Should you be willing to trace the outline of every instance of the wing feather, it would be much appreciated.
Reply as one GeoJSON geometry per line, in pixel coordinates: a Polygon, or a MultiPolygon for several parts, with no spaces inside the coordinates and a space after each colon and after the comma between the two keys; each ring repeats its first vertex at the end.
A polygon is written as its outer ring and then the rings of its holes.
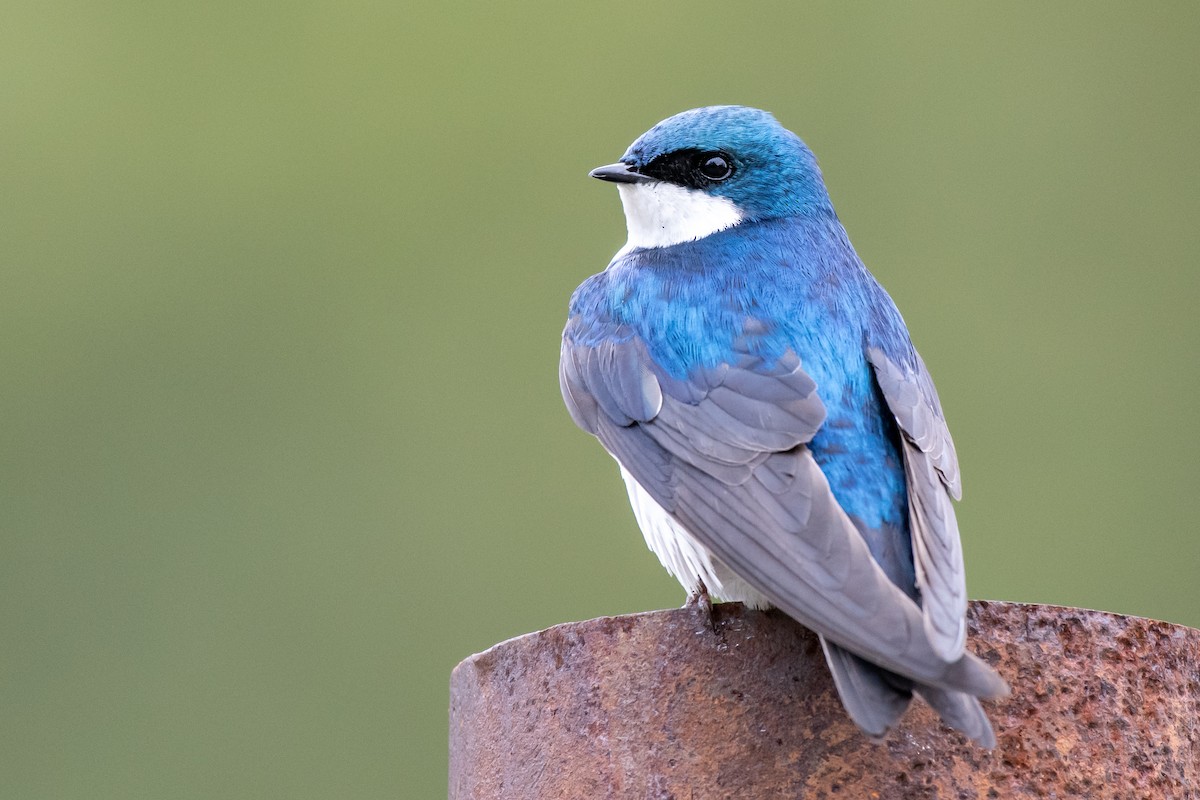
{"type": "Polygon", "coordinates": [[[639,485],[716,558],[787,613],[841,647],[877,665],[925,684],[987,696],[1005,693],[1005,683],[984,663],[960,650],[948,659],[932,643],[921,608],[887,578],[849,518],[836,502],[825,476],[805,445],[820,428],[826,413],[815,386],[793,352],[770,362],[748,352],[738,354],[727,364],[680,378],[665,374],[649,357],[640,338],[611,335],[601,357],[575,351],[601,349],[565,335],[561,377],[568,400],[585,419],[594,419],[591,429],[639,485]],[[589,406],[579,395],[595,397],[596,412],[588,417],[589,406]]]}
{"type": "Polygon", "coordinates": [[[963,652],[965,646],[967,597],[961,540],[951,498],[961,498],[961,483],[955,450],[931,379],[918,355],[915,370],[904,370],[877,348],[868,351],[878,385],[902,433],[904,461],[909,499],[909,513],[917,580],[921,590],[925,630],[936,651],[946,660],[963,652]]]}

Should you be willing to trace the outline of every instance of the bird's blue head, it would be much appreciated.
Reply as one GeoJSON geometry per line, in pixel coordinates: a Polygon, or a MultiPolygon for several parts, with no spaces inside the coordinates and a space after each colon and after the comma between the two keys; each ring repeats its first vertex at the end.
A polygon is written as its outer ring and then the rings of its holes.
{"type": "Polygon", "coordinates": [[[757,221],[784,217],[833,213],[815,157],[800,138],[780,125],[769,112],[740,106],[712,106],[685,111],[660,122],[636,140],[616,164],[592,170],[591,176],[618,183],[626,213],[631,246],[664,246],[698,238],[745,221],[757,221]]]}

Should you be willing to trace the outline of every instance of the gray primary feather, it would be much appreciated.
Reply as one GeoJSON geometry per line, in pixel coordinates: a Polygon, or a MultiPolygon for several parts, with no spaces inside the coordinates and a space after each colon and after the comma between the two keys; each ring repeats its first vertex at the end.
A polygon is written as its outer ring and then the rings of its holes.
{"type": "Polygon", "coordinates": [[[922,685],[914,687],[913,691],[924,699],[938,714],[945,723],[988,749],[996,747],[996,738],[990,722],[977,697],[965,693],[947,690],[939,687],[922,685]]]}
{"type": "Polygon", "coordinates": [[[917,356],[917,372],[905,372],[879,350],[873,348],[867,351],[880,389],[902,432],[904,462],[909,500],[909,515],[918,585],[921,589],[925,631],[932,646],[943,659],[951,659],[963,652],[966,633],[965,617],[967,602],[963,556],[958,528],[951,498],[962,496],[956,453],[935,390],[923,363],[917,356]]]}
{"type": "MultiPolygon", "coordinates": [[[[641,340],[618,331],[602,340],[612,346],[603,363],[624,365],[620,371],[602,367],[591,347],[564,336],[560,374],[565,398],[576,421],[599,438],[637,482],[703,546],[770,601],[835,645],[878,666],[923,685],[981,696],[1004,696],[1008,687],[987,665],[961,648],[946,658],[944,641],[936,645],[922,609],[887,577],[871,555],[861,535],[833,497],[828,482],[806,446],[824,421],[825,408],[794,352],[769,365],[748,352],[737,353],[728,365],[680,379],[666,375],[648,356],[641,340]],[[628,366],[637,361],[646,371],[628,366]]],[[[855,667],[841,668],[842,678],[866,681],[848,703],[864,706],[887,693],[872,675],[850,674],[855,667]]],[[[943,552],[931,552],[927,575],[941,576],[943,552]]],[[[879,713],[879,720],[893,712],[899,699],[892,696],[879,713]]],[[[852,664],[839,655],[830,661],[852,664]]]]}

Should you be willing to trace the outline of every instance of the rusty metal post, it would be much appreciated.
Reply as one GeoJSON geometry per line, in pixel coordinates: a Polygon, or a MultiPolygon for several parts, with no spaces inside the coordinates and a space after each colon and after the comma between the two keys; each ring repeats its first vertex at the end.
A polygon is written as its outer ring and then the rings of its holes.
{"type": "Polygon", "coordinates": [[[1157,621],[1071,608],[976,601],[970,609],[970,646],[1011,682],[1014,695],[1005,701],[985,702],[999,738],[995,751],[980,750],[946,727],[919,700],[882,745],[870,742],[842,711],[815,636],[779,612],[752,612],[736,604],[716,606],[716,631],[692,608],[568,623],[499,644],[458,664],[451,677],[450,800],[645,798],[687,800],[718,798],[1154,798],[1200,798],[1200,631],[1157,621]]]}

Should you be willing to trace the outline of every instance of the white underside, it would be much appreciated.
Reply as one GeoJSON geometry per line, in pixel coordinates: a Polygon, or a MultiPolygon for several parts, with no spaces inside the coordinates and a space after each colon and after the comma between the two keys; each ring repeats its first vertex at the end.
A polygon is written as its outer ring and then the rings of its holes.
{"type": "Polygon", "coordinates": [[[710,595],[727,600],[740,601],[753,608],[767,608],[771,606],[769,599],[738,577],[722,562],[717,559],[641,487],[622,465],[621,474],[626,484],[634,514],[647,544],[670,574],[678,580],[689,595],[696,593],[702,580],[710,595]]]}
{"type": "Polygon", "coordinates": [[[622,252],[637,248],[663,247],[700,239],[738,224],[745,216],[731,200],[664,182],[617,184],[625,213],[629,238],[622,252]]]}
{"type": "MultiPolygon", "coordinates": [[[[628,241],[617,256],[636,248],[658,248],[697,240],[739,224],[745,216],[732,201],[665,182],[618,184],[627,222],[628,241]]],[[[754,608],[768,608],[771,604],[768,599],[733,573],[727,566],[712,555],[636,481],[622,465],[621,474],[626,484],[634,514],[647,544],[670,574],[677,579],[689,595],[696,593],[702,581],[710,595],[727,600],[740,601],[754,608]]]]}

